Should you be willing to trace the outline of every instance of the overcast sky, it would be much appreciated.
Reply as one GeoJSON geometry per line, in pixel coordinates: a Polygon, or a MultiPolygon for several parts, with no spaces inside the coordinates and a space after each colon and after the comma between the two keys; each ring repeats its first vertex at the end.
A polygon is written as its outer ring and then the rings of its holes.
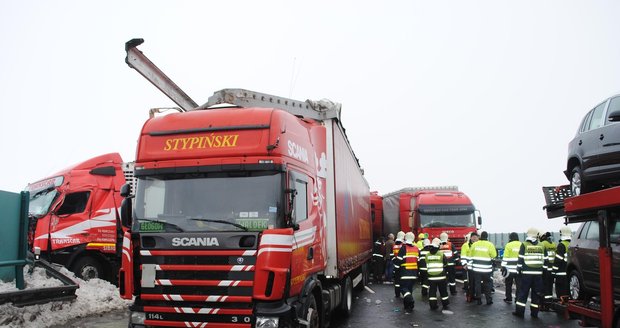
{"type": "Polygon", "coordinates": [[[119,152],[126,161],[133,161],[138,133],[151,108],[175,105],[124,62],[124,42],[139,36],[146,41],[139,48],[198,103],[203,104],[214,91],[224,88],[243,88],[302,100],[327,98],[342,103],[342,122],[372,190],[384,194],[407,186],[458,185],[482,212],[484,228],[491,232],[525,231],[530,225],[557,232],[563,220],[546,220],[541,186],[569,183],[564,175],[568,145],[583,115],[600,101],[620,91],[620,1],[306,1],[74,1],[0,1],[0,6],[0,107],[3,114],[0,123],[0,140],[4,154],[0,166],[0,190],[18,192],[30,183],[77,162],[106,152],[119,152]]]}

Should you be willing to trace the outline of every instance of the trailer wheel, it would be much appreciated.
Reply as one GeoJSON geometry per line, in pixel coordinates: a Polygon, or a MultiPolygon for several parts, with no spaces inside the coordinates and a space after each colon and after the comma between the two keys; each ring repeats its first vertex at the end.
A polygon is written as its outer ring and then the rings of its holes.
{"type": "Polygon", "coordinates": [[[340,307],[340,311],[343,315],[348,316],[351,314],[352,302],[352,296],[353,288],[351,279],[348,275],[344,281],[344,285],[342,291],[342,295],[340,307]]]}
{"type": "Polygon", "coordinates": [[[571,298],[577,300],[581,300],[585,299],[585,292],[583,284],[583,280],[580,273],[576,270],[572,270],[569,275],[569,291],[571,298]]]}
{"type": "Polygon", "coordinates": [[[72,265],[72,270],[78,278],[85,280],[89,280],[95,278],[99,278],[103,279],[103,275],[102,266],[99,261],[90,256],[86,256],[79,259],[72,265]]]}
{"type": "Polygon", "coordinates": [[[306,302],[307,302],[305,313],[303,319],[307,321],[307,328],[320,328],[320,323],[319,312],[317,306],[315,295],[311,294],[307,298],[306,302]]]}

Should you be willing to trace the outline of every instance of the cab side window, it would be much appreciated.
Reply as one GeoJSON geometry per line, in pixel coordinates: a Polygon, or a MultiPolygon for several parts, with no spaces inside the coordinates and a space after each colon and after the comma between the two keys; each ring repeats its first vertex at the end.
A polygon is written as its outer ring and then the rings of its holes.
{"type": "Polygon", "coordinates": [[[594,221],[591,221],[586,234],[585,239],[590,240],[594,240],[598,241],[599,239],[599,226],[598,222],[594,221]]]}
{"type": "Polygon", "coordinates": [[[86,208],[90,194],[90,191],[85,191],[83,192],[79,192],[68,194],[66,196],[63,203],[57,211],[56,215],[65,215],[78,213],[82,213],[86,208]]]}
{"type": "Polygon", "coordinates": [[[296,192],[294,200],[293,209],[293,217],[297,223],[306,220],[308,217],[308,197],[307,188],[308,184],[306,176],[295,172],[291,172],[289,178],[289,188],[293,188],[296,192]]]}

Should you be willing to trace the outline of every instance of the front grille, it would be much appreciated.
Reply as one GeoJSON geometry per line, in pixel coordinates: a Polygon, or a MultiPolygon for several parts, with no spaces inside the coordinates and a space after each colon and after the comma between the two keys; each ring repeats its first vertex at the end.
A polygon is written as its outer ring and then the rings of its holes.
{"type": "Polygon", "coordinates": [[[148,288],[142,285],[139,305],[143,307],[146,317],[146,324],[150,326],[187,326],[192,327],[199,323],[198,327],[205,323],[210,327],[250,327],[255,321],[252,309],[252,298],[256,250],[144,250],[140,252],[142,264],[155,268],[154,286],[148,288]]]}

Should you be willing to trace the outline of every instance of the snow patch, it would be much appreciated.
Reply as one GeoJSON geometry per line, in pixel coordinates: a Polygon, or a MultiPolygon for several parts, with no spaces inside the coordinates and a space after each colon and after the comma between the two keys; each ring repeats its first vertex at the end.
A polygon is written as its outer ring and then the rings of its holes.
{"type": "MultiPolygon", "coordinates": [[[[0,304],[0,327],[18,328],[43,328],[66,323],[73,319],[111,311],[126,309],[133,301],[120,299],[117,287],[106,281],[99,279],[93,279],[86,281],[78,278],[71,272],[61,267],[60,272],[78,282],[79,287],[76,291],[77,298],[72,302],[53,302],[23,307],[16,307],[11,304],[0,304]]],[[[32,274],[28,273],[28,268],[24,267],[24,276],[26,289],[63,286],[62,282],[52,277],[47,277],[45,270],[41,268],[35,268],[32,274]]],[[[15,282],[4,283],[0,281],[0,293],[16,291],[15,282]]]]}

